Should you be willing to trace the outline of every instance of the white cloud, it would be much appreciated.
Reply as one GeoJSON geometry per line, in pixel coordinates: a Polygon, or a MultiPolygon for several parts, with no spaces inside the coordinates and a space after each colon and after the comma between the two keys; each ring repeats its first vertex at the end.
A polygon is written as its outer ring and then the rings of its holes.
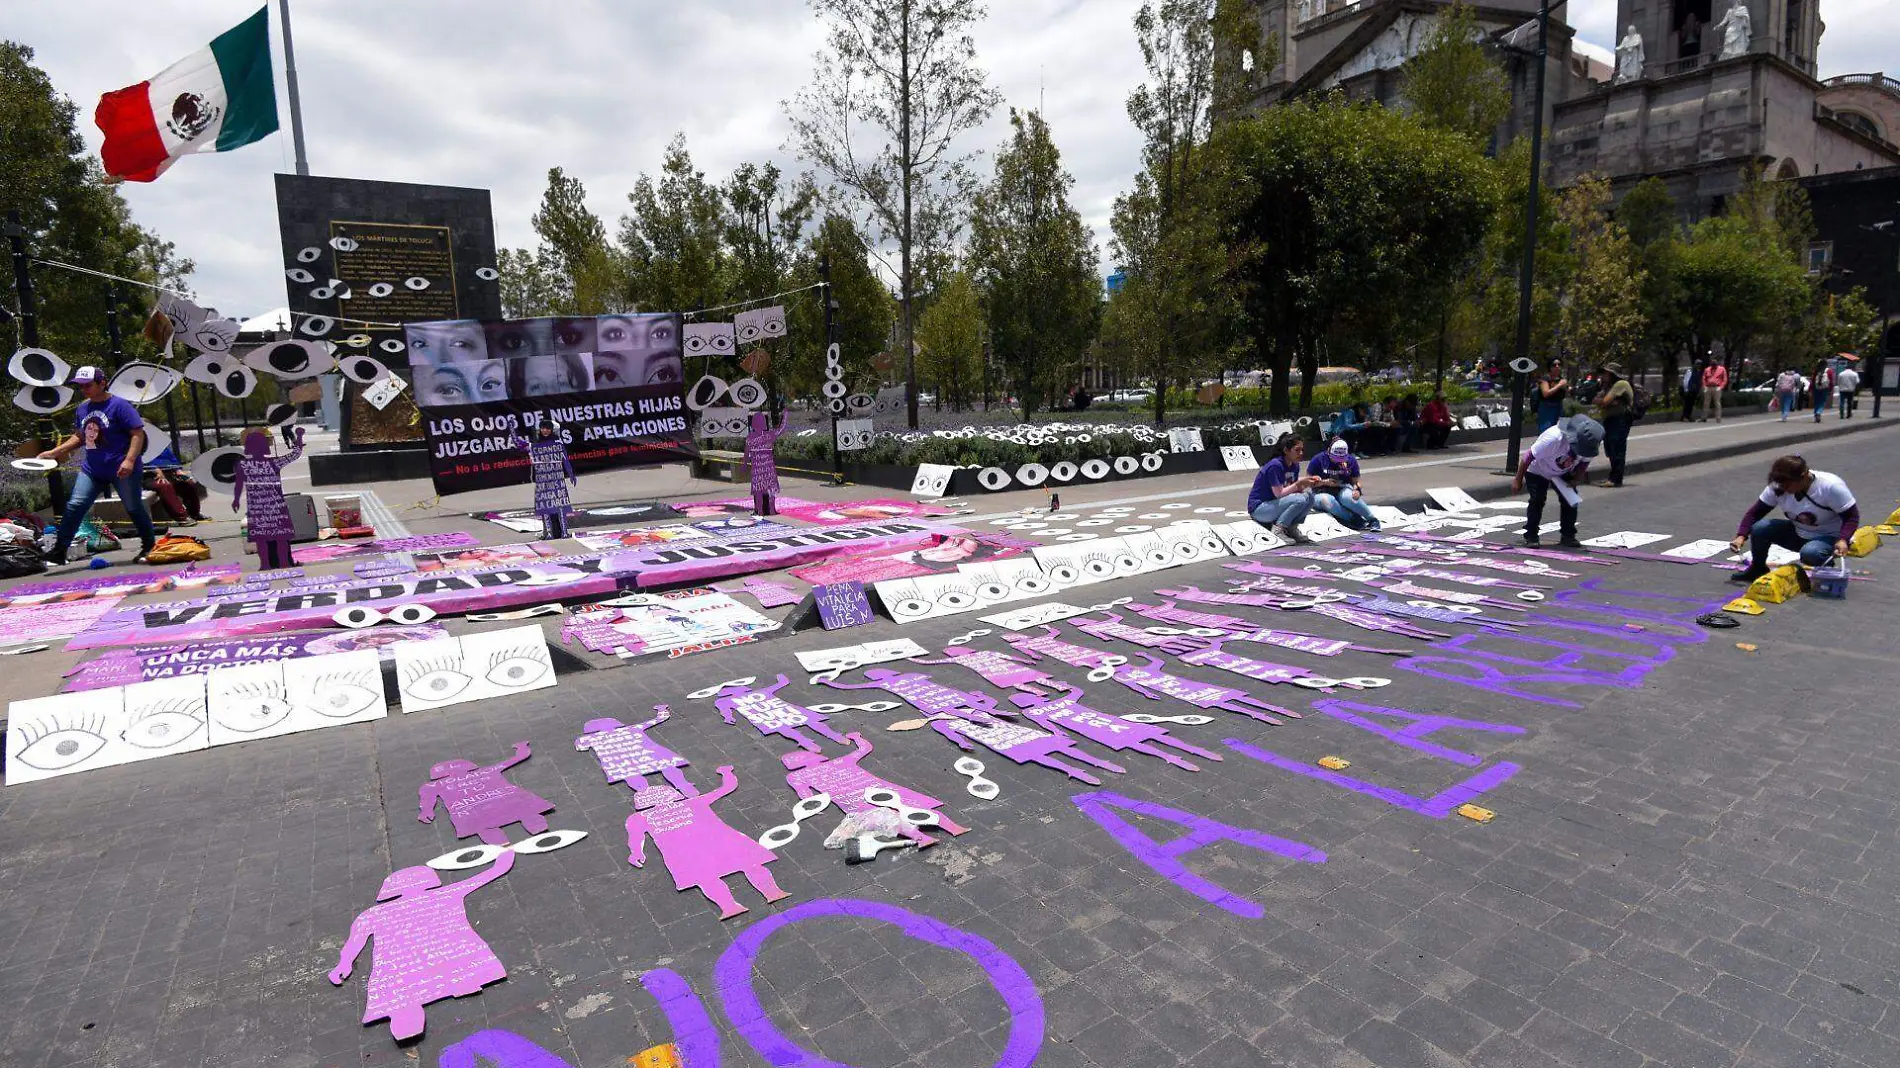
{"type": "MultiPolygon", "coordinates": [[[[568,0],[558,5],[476,0],[329,0],[293,5],[293,28],[311,168],[315,174],[490,188],[501,246],[531,244],[529,222],[551,165],[585,181],[593,207],[613,226],[639,173],[656,171],[667,140],[684,131],[699,167],[718,180],[742,162],[772,160],[791,173],[804,169],[783,147],[789,131],[779,105],[807,83],[823,29],[799,0],[730,0],[685,4],[645,0],[568,0]]],[[[1140,0],[992,0],[991,16],[976,30],[978,57],[1006,104],[967,145],[988,150],[1005,137],[1007,106],[1043,108],[1075,184],[1074,199],[1105,251],[1112,200],[1132,181],[1140,139],[1125,116],[1125,97],[1143,74],[1130,20],[1140,0]]],[[[292,169],[287,102],[279,76],[282,134],[234,153],[186,159],[155,183],[122,187],[137,219],[172,240],[199,265],[194,287],[227,314],[252,314],[284,303],[271,174],[292,169]]],[[[195,0],[71,0],[14,6],[4,33],[33,47],[57,88],[80,103],[90,146],[99,144],[89,116],[99,94],[152,75],[243,17],[245,4],[226,10],[195,0]]],[[[1835,25],[1822,44],[1823,73],[1882,68],[1897,35],[1883,15],[1884,0],[1842,0],[1826,12],[1835,25]]],[[[1582,37],[1613,42],[1614,4],[1594,0],[1573,6],[1582,37]]],[[[272,2],[272,39],[282,44],[272,2]]]]}

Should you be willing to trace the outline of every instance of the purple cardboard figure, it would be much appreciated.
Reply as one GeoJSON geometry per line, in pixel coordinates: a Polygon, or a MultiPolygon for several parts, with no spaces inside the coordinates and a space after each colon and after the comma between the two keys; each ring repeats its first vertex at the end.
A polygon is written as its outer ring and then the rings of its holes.
{"type": "Polygon", "coordinates": [[[862,768],[861,761],[875,748],[859,732],[852,732],[846,736],[856,748],[852,753],[831,759],[809,752],[790,752],[780,758],[789,772],[785,780],[801,799],[825,792],[846,816],[825,841],[826,848],[839,848],[860,834],[900,835],[915,842],[921,848],[934,844],[935,839],[898,817],[898,813],[865,800],[867,790],[887,789],[896,793],[902,805],[938,813],[937,826],[954,837],[968,830],[941,814],[942,801],[898,785],[862,768]]]}
{"type": "Polygon", "coordinates": [[[356,961],[372,937],[376,940],[363,1024],[389,1019],[391,1037],[397,1040],[413,1038],[425,1030],[425,1005],[442,999],[476,994],[486,985],[506,978],[505,969],[488,944],[475,933],[467,915],[466,896],[510,871],[516,854],[505,850],[488,871],[444,887],[436,870],[420,865],[397,870],[384,880],[374,905],[357,916],[328,980],[339,987],[351,976],[356,961]]]}
{"type": "Polygon", "coordinates": [[[291,545],[295,532],[282,487],[282,469],[299,459],[303,450],[304,430],[298,426],[291,451],[283,456],[271,456],[269,435],[263,430],[251,430],[243,436],[244,459],[238,462],[233,483],[232,511],[239,512],[247,486],[250,491],[250,503],[245,512],[248,537],[256,548],[262,570],[289,568],[293,563],[291,545]]]}
{"type": "Polygon", "coordinates": [[[1060,756],[1119,774],[1126,770],[1118,765],[1098,759],[1078,748],[1073,739],[1017,723],[1012,723],[985,716],[982,720],[938,718],[932,720],[930,727],[967,752],[975,750],[972,742],[980,744],[1001,756],[1019,764],[1034,763],[1059,771],[1076,780],[1099,786],[1101,781],[1087,772],[1064,763],[1060,756]]]}
{"type": "Polygon", "coordinates": [[[988,719],[996,713],[1011,714],[999,708],[996,699],[985,694],[956,690],[937,683],[927,675],[915,672],[900,673],[886,668],[865,669],[864,676],[873,681],[862,684],[843,684],[828,679],[820,680],[821,684],[837,689],[882,689],[896,696],[929,715],[947,715],[974,721],[988,719]]]}
{"type": "Polygon", "coordinates": [[[771,427],[766,413],[757,412],[750,414],[745,456],[750,471],[751,489],[756,516],[776,515],[776,502],[780,488],[775,462],[775,446],[778,439],[785,431],[785,417],[782,411],[777,427],[771,427]]]}
{"type": "Polygon", "coordinates": [[[1060,640],[1061,631],[1052,626],[1042,625],[1043,635],[1016,633],[1003,635],[1002,640],[1034,662],[1049,657],[1071,666],[1094,669],[1114,667],[1117,663],[1125,662],[1126,658],[1060,640]]]}
{"type": "Polygon", "coordinates": [[[1061,684],[1045,673],[1035,670],[1028,661],[1022,660],[1005,653],[961,647],[953,647],[945,650],[946,659],[913,659],[916,664],[959,664],[976,672],[988,683],[1007,689],[1019,689],[1031,694],[1046,694],[1046,687],[1060,688],[1061,684]]]}
{"type": "Polygon", "coordinates": [[[681,770],[690,762],[649,738],[648,731],[670,718],[670,707],[664,703],[653,706],[656,716],[633,726],[626,726],[616,719],[607,717],[590,720],[584,726],[582,735],[575,740],[576,751],[593,751],[608,782],[624,782],[637,792],[647,787],[646,775],[658,772],[682,794],[690,797],[698,794],[698,789],[681,770]]]}
{"type": "Polygon", "coordinates": [[[1177,656],[1205,647],[1205,641],[1195,637],[1183,635],[1157,635],[1123,623],[1124,616],[1113,613],[1104,613],[1104,618],[1098,620],[1079,618],[1070,620],[1071,625],[1095,638],[1103,640],[1119,639],[1146,648],[1157,649],[1177,656]]]}
{"type": "Polygon", "coordinates": [[[790,896],[779,888],[766,866],[777,859],[773,852],[726,824],[711,807],[738,786],[733,767],[720,765],[721,786],[706,794],[686,798],[670,786],[649,787],[635,791],[636,810],[626,821],[630,864],[639,869],[645,865],[645,840],[650,835],[679,891],[695,888],[721,909],[720,920],[728,919],[746,912],[723,881],[727,875],[740,874],[771,903],[790,896]]]}
{"type": "Polygon", "coordinates": [[[1142,658],[1148,662],[1148,668],[1138,668],[1131,664],[1114,668],[1114,680],[1147,698],[1158,699],[1162,693],[1202,709],[1214,709],[1241,714],[1258,721],[1278,726],[1283,722],[1270,713],[1295,718],[1304,718],[1298,712],[1256,700],[1241,690],[1197,682],[1169,674],[1161,670],[1163,663],[1159,658],[1144,654],[1142,658]]]}
{"type": "Polygon", "coordinates": [[[566,516],[569,508],[569,485],[578,486],[578,480],[568,455],[561,424],[552,418],[545,418],[538,424],[533,441],[517,435],[513,440],[515,447],[525,449],[529,454],[535,491],[534,507],[543,524],[542,537],[547,540],[568,537],[566,516]]]}
{"type": "Polygon", "coordinates": [[[842,744],[848,744],[845,736],[838,734],[827,725],[825,715],[785,701],[776,696],[778,691],[790,683],[788,677],[780,673],[773,685],[760,690],[753,690],[749,684],[729,684],[721,691],[715,703],[726,725],[736,725],[735,714],[744,716],[764,735],[781,735],[807,751],[820,752],[820,746],[805,735],[800,728],[808,726],[824,737],[842,744]]]}
{"type": "Polygon", "coordinates": [[[1132,751],[1157,758],[1191,772],[1199,772],[1198,766],[1155,747],[1167,746],[1216,762],[1222,759],[1219,754],[1173,739],[1164,727],[1138,723],[1092,709],[1080,703],[1085,694],[1080,688],[1064,685],[1067,695],[1053,700],[1029,693],[1012,694],[1010,700],[1024,711],[1026,716],[1053,732],[1065,729],[1116,752],[1132,751]]]}
{"type": "Polygon", "coordinates": [[[531,756],[529,742],[516,742],[513,758],[495,765],[480,768],[471,761],[458,759],[439,763],[431,768],[431,781],[419,788],[419,822],[433,823],[438,802],[447,807],[456,837],[478,835],[483,842],[498,845],[509,844],[502,827],[518,822],[531,837],[549,829],[544,814],[555,810],[553,803],[507,781],[502,773],[531,756]]]}

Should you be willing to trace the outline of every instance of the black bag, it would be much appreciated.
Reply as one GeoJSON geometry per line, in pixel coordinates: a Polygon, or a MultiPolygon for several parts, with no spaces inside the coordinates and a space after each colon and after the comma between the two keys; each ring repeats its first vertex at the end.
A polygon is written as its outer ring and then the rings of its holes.
{"type": "Polygon", "coordinates": [[[35,548],[29,546],[13,544],[0,545],[0,578],[12,578],[40,574],[46,571],[46,564],[40,552],[35,548]]]}
{"type": "Polygon", "coordinates": [[[1653,395],[1643,387],[1632,384],[1632,415],[1635,420],[1640,420],[1645,417],[1653,402],[1653,395]]]}

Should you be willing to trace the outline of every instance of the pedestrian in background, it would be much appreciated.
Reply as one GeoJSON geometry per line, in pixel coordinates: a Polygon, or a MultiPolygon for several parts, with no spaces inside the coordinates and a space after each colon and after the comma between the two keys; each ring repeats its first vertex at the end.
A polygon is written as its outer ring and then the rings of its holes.
{"type": "Polygon", "coordinates": [[[1434,393],[1431,399],[1421,411],[1420,422],[1423,429],[1424,447],[1429,450],[1443,449],[1447,446],[1448,438],[1452,428],[1452,418],[1443,393],[1439,391],[1434,393]]]}
{"type": "Polygon", "coordinates": [[[1711,359],[1702,374],[1702,421],[1707,422],[1712,411],[1716,422],[1722,423],[1722,395],[1729,382],[1729,376],[1725,363],[1711,359]]]}
{"type": "Polygon", "coordinates": [[[1851,418],[1855,407],[1856,395],[1860,381],[1860,373],[1851,365],[1844,365],[1838,374],[1836,386],[1839,398],[1839,418],[1844,419],[1851,418]]]}
{"type": "Polygon", "coordinates": [[[1693,422],[1701,390],[1702,375],[1705,368],[1704,360],[1698,359],[1684,371],[1680,388],[1682,407],[1680,422],[1693,422]]]}
{"type": "Polygon", "coordinates": [[[1781,422],[1786,422],[1794,407],[1795,397],[1799,387],[1801,376],[1791,368],[1783,370],[1776,378],[1775,387],[1781,422]]]}
{"type": "Polygon", "coordinates": [[[1822,361],[1817,367],[1812,379],[1812,398],[1814,422],[1820,423],[1823,412],[1827,409],[1835,382],[1835,373],[1826,361],[1822,361]]]}
{"type": "Polygon", "coordinates": [[[1596,398],[1602,430],[1602,447],[1610,466],[1608,477],[1600,485],[1606,488],[1620,488],[1623,484],[1629,434],[1636,418],[1634,391],[1618,363],[1612,362],[1603,367],[1597,377],[1603,391],[1596,398]]]}
{"type": "Polygon", "coordinates": [[[1548,361],[1544,375],[1536,383],[1539,395],[1537,409],[1537,432],[1541,434],[1556,424],[1563,415],[1564,403],[1570,393],[1570,383],[1565,376],[1561,359],[1553,358],[1548,361]]]}

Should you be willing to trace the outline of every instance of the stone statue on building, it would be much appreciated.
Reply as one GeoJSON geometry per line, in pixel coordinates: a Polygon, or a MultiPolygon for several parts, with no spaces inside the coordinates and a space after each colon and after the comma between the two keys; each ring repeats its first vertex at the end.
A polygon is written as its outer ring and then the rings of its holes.
{"type": "Polygon", "coordinates": [[[1746,3],[1741,0],[1735,0],[1717,26],[1721,33],[1721,49],[1718,58],[1725,60],[1749,53],[1752,37],[1751,17],[1746,3]]]}
{"type": "Polygon", "coordinates": [[[1614,82],[1622,82],[1637,79],[1642,76],[1645,62],[1644,43],[1633,22],[1628,27],[1625,37],[1616,45],[1616,66],[1614,82]]]}

